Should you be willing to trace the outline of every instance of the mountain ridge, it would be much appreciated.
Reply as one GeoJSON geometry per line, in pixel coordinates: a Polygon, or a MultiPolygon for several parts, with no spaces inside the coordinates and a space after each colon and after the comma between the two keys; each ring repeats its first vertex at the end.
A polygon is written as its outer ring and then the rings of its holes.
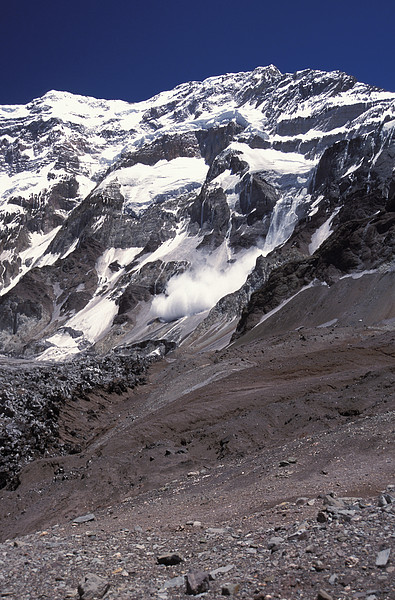
{"type": "MultiPolygon", "coordinates": [[[[232,307],[230,319],[247,307],[250,295],[264,285],[270,270],[287,261],[288,252],[304,261],[352,217],[368,218],[393,203],[395,95],[358,82],[353,77],[338,71],[327,72],[308,69],[285,75],[272,65],[249,72],[212,77],[200,82],[189,82],[140,103],[86,98],[65,92],[51,91],[21,108],[17,106],[15,119],[2,107],[7,116],[0,119],[1,219],[0,258],[3,287],[0,291],[3,317],[0,323],[0,350],[63,359],[100,342],[101,347],[110,349],[116,336],[121,343],[166,336],[179,343],[199,318],[201,322],[221,297],[238,291],[261,253],[267,265],[243,297],[244,307],[232,307]],[[192,301],[191,296],[202,296],[212,273],[222,273],[216,284],[224,286],[210,300],[192,301]],[[186,317],[175,327],[158,322],[175,314],[186,317]],[[105,322],[101,328],[93,325],[97,314],[105,322]],[[91,273],[85,286],[81,278],[84,270],[91,273]],[[155,315],[151,308],[161,306],[163,310],[155,315]],[[81,332],[72,337],[63,331],[81,332]],[[155,283],[161,277],[160,293],[155,283]]],[[[354,259],[354,267],[360,269],[365,261],[354,259]]],[[[353,270],[352,259],[344,272],[353,270]]]]}

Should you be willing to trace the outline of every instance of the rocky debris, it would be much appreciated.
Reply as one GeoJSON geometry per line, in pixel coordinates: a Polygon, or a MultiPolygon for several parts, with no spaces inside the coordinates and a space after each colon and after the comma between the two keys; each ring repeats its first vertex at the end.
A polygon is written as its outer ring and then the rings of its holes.
{"type": "Polygon", "coordinates": [[[328,507],[333,507],[339,509],[343,509],[345,508],[345,504],[343,500],[335,497],[336,496],[332,493],[324,496],[323,500],[323,504],[328,507]]]}
{"type": "Polygon", "coordinates": [[[394,496],[389,493],[385,493],[379,496],[378,505],[380,507],[385,507],[390,504],[395,503],[395,496],[394,496]]]}
{"type": "MultiPolygon", "coordinates": [[[[351,521],[342,522],[335,518],[322,525],[317,523],[315,506],[283,503],[232,522],[217,522],[215,527],[206,528],[204,542],[200,529],[166,525],[165,513],[155,512],[162,505],[147,493],[139,501],[134,500],[99,511],[97,520],[90,523],[90,532],[75,528],[71,522],[0,544],[0,596],[25,598],[27,590],[32,597],[49,597],[53,600],[105,598],[109,600],[128,600],[132,597],[177,600],[204,593],[207,600],[216,600],[220,595],[237,597],[246,600],[304,597],[318,600],[382,598],[393,600],[393,569],[390,552],[395,546],[393,531],[394,505],[389,512],[377,506],[378,498],[338,497],[348,509],[353,506],[356,512],[351,521]],[[170,543],[176,544],[184,558],[183,562],[166,565],[158,561],[158,550],[168,547],[170,543]],[[136,508],[145,527],[138,531],[129,527],[136,508]],[[281,533],[281,545],[275,552],[267,547],[276,533],[281,533]],[[301,527],[309,533],[308,539],[292,537],[301,527]],[[210,529],[226,533],[206,533],[210,529]]],[[[321,501],[328,495],[322,494],[321,501]]]]}
{"type": "MultiPolygon", "coordinates": [[[[94,393],[114,394],[119,395],[144,383],[147,366],[175,346],[168,342],[149,342],[119,348],[103,357],[88,354],[64,363],[41,366],[33,362],[3,357],[0,363],[0,489],[6,487],[15,490],[19,483],[18,474],[22,465],[37,457],[62,455],[81,452],[81,440],[75,438],[71,429],[67,442],[61,440],[59,433],[59,414],[69,404],[74,405],[94,393]]],[[[87,418],[93,420],[95,414],[88,414],[87,418]]]]}

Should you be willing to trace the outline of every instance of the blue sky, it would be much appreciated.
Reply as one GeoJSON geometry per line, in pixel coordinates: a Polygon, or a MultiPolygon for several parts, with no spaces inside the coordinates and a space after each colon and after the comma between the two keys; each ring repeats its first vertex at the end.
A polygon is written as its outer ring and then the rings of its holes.
{"type": "Polygon", "coordinates": [[[0,104],[25,103],[51,89],[63,90],[103,98],[118,98],[130,101],[142,100],[185,81],[200,80],[212,75],[247,70],[273,63],[283,72],[292,72],[309,67],[326,70],[340,69],[367,83],[395,91],[394,46],[395,1],[391,0],[370,2],[349,0],[333,0],[329,2],[276,0],[202,0],[193,2],[145,0],[20,0],[3,4],[0,15],[0,104]]]}

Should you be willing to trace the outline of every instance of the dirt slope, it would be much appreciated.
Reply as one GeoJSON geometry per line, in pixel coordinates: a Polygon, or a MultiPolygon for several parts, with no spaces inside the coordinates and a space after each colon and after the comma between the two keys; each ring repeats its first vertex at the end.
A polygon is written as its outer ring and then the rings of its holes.
{"type": "Polygon", "coordinates": [[[196,517],[208,511],[215,522],[231,515],[239,518],[262,505],[297,497],[307,491],[313,494],[336,484],[344,493],[353,494],[376,491],[391,482],[394,474],[393,454],[395,395],[395,332],[371,328],[337,327],[302,329],[271,338],[251,339],[220,352],[191,355],[179,350],[151,367],[146,385],[119,399],[113,398],[104,411],[99,411],[93,427],[85,413],[98,404],[94,397],[83,406],[70,403],[63,412],[64,436],[74,420],[83,451],[73,456],[39,460],[26,467],[21,475],[21,484],[15,492],[1,491],[1,535],[3,539],[67,520],[85,511],[96,509],[161,488],[165,514],[172,513],[177,521],[180,513],[190,511],[190,494],[194,499],[196,517]],[[165,485],[174,480],[186,482],[182,492],[189,498],[184,507],[178,501],[173,509],[174,495],[167,496],[165,485]],[[196,489],[186,474],[203,469],[210,475],[202,483],[198,493],[208,500],[202,507],[195,497],[196,489]],[[287,474],[277,468],[279,461],[291,456],[297,459],[287,474]],[[223,495],[230,499],[225,509],[216,499],[223,495]]]}

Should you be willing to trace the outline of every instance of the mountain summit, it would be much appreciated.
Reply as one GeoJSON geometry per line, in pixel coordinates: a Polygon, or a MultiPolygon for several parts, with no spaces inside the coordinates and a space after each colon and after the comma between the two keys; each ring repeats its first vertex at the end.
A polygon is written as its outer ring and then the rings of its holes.
{"type": "MultiPolygon", "coordinates": [[[[164,339],[198,348],[220,348],[263,321],[272,323],[271,315],[301,293],[312,300],[309,319],[335,321],[355,313],[350,307],[334,308],[345,284],[363,277],[382,299],[394,288],[395,218],[395,94],[360,83],[346,73],[309,70],[284,75],[273,64],[250,72],[225,75],[183,84],[140,103],[101,100],[53,90],[23,106],[1,106],[0,116],[0,351],[47,360],[61,360],[88,349],[100,354],[141,340],[164,339]]],[[[360,291],[353,300],[372,323],[393,320],[393,303],[379,302],[375,311],[370,310],[360,291]]],[[[290,321],[289,327],[302,325],[301,316],[290,321]]]]}

